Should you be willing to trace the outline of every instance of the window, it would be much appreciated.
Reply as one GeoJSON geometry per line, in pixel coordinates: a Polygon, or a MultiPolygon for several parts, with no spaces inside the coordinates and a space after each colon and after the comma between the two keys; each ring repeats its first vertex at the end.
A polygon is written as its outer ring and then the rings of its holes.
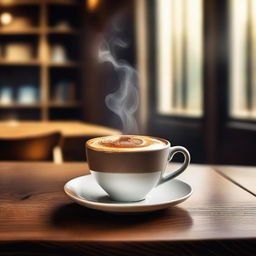
{"type": "Polygon", "coordinates": [[[225,0],[221,1],[211,0],[139,0],[144,3],[146,16],[138,15],[140,19],[144,17],[147,27],[145,39],[141,49],[145,49],[146,56],[143,57],[146,77],[149,99],[147,120],[148,134],[169,139],[173,145],[183,145],[191,152],[192,162],[223,164],[238,164],[249,165],[256,164],[254,151],[256,139],[256,123],[251,121],[256,121],[256,0],[225,0]]]}
{"type": "Polygon", "coordinates": [[[200,116],[203,114],[202,105],[202,68],[203,58],[202,54],[203,50],[202,29],[202,0],[158,0],[156,3],[156,27],[157,49],[158,53],[157,58],[157,110],[159,114],[171,115],[194,116],[200,116]]]}
{"type": "Polygon", "coordinates": [[[229,8],[230,12],[229,16],[230,30],[230,88],[230,103],[229,110],[231,117],[237,118],[256,119],[256,0],[229,0],[229,8]]]}

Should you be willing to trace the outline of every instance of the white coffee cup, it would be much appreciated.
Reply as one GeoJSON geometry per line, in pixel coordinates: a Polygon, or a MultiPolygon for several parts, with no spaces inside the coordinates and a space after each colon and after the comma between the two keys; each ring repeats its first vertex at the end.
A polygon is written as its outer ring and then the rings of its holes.
{"type": "Polygon", "coordinates": [[[86,145],[87,159],[91,173],[95,178],[97,182],[113,200],[126,202],[143,200],[150,191],[155,187],[163,183],[172,179],[180,174],[186,169],[190,162],[190,155],[186,148],[179,146],[171,147],[169,142],[164,139],[148,136],[126,135],[117,135],[113,136],[99,137],[87,141],[86,145]],[[164,176],[164,173],[167,163],[170,162],[174,154],[179,152],[184,155],[184,162],[180,168],[170,174],[164,176]]]}

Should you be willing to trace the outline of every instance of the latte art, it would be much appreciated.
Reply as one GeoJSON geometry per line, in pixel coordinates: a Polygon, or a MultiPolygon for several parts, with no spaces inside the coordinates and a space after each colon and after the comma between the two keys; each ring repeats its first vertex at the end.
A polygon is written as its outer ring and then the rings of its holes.
{"type": "Polygon", "coordinates": [[[87,142],[87,146],[95,150],[102,151],[120,152],[141,151],[160,149],[164,148],[168,146],[165,141],[157,138],[147,136],[125,135],[118,135],[114,136],[109,136],[92,139],[87,142]]]}

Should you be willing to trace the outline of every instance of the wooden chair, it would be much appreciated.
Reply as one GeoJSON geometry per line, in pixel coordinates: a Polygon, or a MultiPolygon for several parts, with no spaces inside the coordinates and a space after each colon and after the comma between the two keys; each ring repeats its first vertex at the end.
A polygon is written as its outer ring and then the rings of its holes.
{"type": "Polygon", "coordinates": [[[0,160],[9,161],[43,161],[52,160],[56,163],[62,163],[62,154],[60,145],[62,136],[60,132],[52,132],[52,133],[36,135],[16,138],[0,138],[0,160]]]}

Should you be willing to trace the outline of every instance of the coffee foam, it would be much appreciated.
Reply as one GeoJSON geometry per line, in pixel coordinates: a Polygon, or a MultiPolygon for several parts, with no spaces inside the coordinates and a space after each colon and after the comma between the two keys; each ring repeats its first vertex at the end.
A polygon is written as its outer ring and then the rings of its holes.
{"type": "Polygon", "coordinates": [[[141,151],[153,150],[165,148],[168,144],[168,142],[164,140],[152,137],[147,136],[127,135],[117,135],[113,136],[109,136],[96,138],[92,139],[87,142],[87,146],[95,150],[100,151],[122,152],[141,151]]]}

